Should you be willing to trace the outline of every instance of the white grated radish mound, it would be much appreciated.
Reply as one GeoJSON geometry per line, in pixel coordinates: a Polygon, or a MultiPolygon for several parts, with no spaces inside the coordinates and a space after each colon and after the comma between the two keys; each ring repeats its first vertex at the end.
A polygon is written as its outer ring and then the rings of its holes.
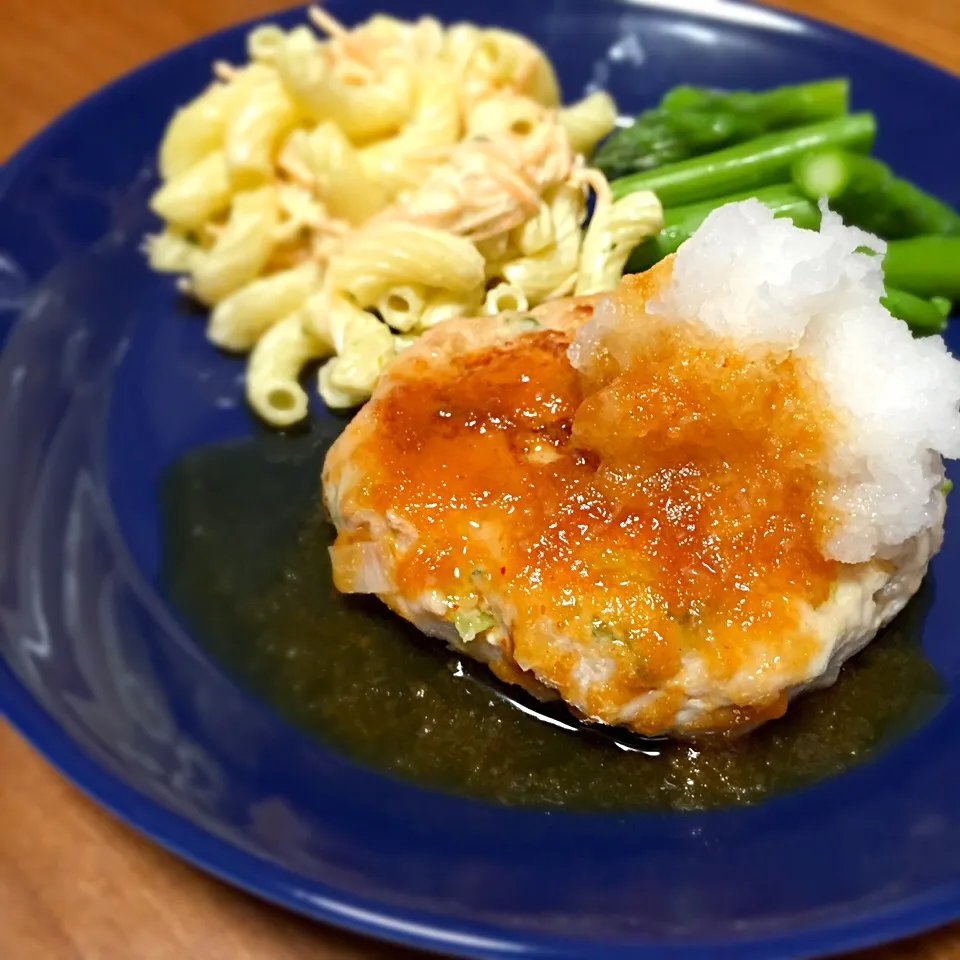
{"type": "MultiPolygon", "coordinates": [[[[746,353],[794,353],[820,384],[841,426],[827,468],[835,480],[833,501],[844,521],[823,549],[826,556],[851,564],[891,555],[911,537],[942,522],[942,459],[960,457],[960,363],[949,354],[941,337],[916,338],[878,302],[883,292],[882,261],[885,244],[874,236],[846,225],[824,206],[820,232],[796,228],[789,220],[776,219],[760,201],[748,200],[716,209],[676,254],[672,277],[646,309],[667,321],[692,324],[691,335],[713,334],[738,343],[746,353]],[[877,251],[877,256],[856,251],[861,245],[877,251]]],[[[579,333],[570,356],[581,367],[605,326],[618,320],[601,307],[579,333]]]]}

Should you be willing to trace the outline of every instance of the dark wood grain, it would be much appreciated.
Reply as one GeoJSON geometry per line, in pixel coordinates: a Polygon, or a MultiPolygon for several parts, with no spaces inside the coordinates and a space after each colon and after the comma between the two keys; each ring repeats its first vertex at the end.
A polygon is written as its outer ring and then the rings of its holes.
{"type": "MultiPolygon", "coordinates": [[[[12,960],[412,960],[423,955],[378,944],[310,923],[263,904],[203,875],[148,842],[94,805],[46,764],[10,727],[0,723],[0,957],[12,960]]],[[[0,159],[76,100],[148,58],[229,23],[264,14],[280,5],[259,0],[155,0],[149,4],[124,0],[4,0],[0,22],[0,90],[3,94],[0,159]]],[[[794,0],[785,0],[780,6],[834,21],[909,50],[960,73],[960,0],[794,0]]],[[[952,927],[907,943],[861,954],[859,960],[960,960],[960,927],[952,927]]]]}

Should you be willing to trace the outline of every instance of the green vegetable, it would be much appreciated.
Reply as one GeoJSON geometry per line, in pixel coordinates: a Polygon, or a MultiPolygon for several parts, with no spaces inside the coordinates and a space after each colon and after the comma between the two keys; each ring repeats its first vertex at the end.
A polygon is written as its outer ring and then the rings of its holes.
{"type": "Polygon", "coordinates": [[[474,609],[456,611],[451,618],[462,640],[470,643],[478,634],[496,625],[496,620],[491,614],[474,608],[474,609]]]}
{"type": "Polygon", "coordinates": [[[612,626],[599,619],[593,619],[591,626],[592,637],[600,641],[606,643],[611,643],[622,644],[623,642],[615,631],[612,626]]]}
{"type": "Polygon", "coordinates": [[[960,215],[955,210],[908,181],[896,177],[888,166],[875,158],[858,155],[835,148],[808,153],[798,158],[793,167],[792,178],[798,189],[813,201],[825,196],[846,221],[888,239],[911,237],[923,234],[960,235],[960,215]]]}
{"type": "Polygon", "coordinates": [[[892,286],[920,297],[942,297],[954,300],[960,297],[960,237],[929,236],[890,241],[883,263],[886,281],[892,286]]]}
{"type": "Polygon", "coordinates": [[[948,478],[944,480],[940,487],[941,491],[945,496],[950,493],[954,486],[953,481],[948,478]]]}
{"type": "Polygon", "coordinates": [[[865,151],[872,145],[876,130],[875,118],[869,113],[859,113],[764,136],[709,154],[615,180],[611,185],[613,196],[617,199],[640,190],[654,190],[664,207],[672,207],[755,189],[787,180],[793,163],[802,153],[833,146],[865,151]]]}
{"type": "MultiPolygon", "coordinates": [[[[711,102],[712,98],[718,95],[716,91],[692,85],[678,85],[667,91],[661,99],[658,109],[669,112],[677,113],[699,108],[711,102]]],[[[645,114],[640,114],[637,120],[645,114]]]]}
{"type": "Polygon", "coordinates": [[[869,189],[874,189],[888,179],[889,171],[881,162],[869,157],[861,157],[840,149],[830,149],[811,152],[803,155],[794,163],[791,174],[794,184],[810,199],[817,200],[824,195],[833,202],[857,186],[864,186],[869,189]],[[854,183],[858,176],[863,177],[867,183],[860,185],[854,183]],[[856,160],[864,161],[857,166],[856,160]]]}
{"type": "Polygon", "coordinates": [[[592,161],[610,178],[655,168],[749,140],[771,131],[805,124],[846,114],[848,100],[848,80],[833,79],[757,92],[737,91],[724,93],[691,86],[676,87],[667,93],[658,107],[641,113],[631,126],[615,132],[596,152],[592,161]]]}
{"type": "Polygon", "coordinates": [[[893,316],[904,321],[915,335],[922,336],[940,333],[946,328],[947,322],[946,316],[940,307],[931,301],[887,285],[885,296],[881,298],[881,302],[893,316]]]}
{"type": "Polygon", "coordinates": [[[820,217],[818,208],[790,185],[777,185],[713,200],[666,210],[664,214],[664,226],[659,234],[640,244],[632,253],[625,272],[639,272],[647,269],[667,255],[676,251],[700,226],[709,213],[724,204],[754,197],[764,203],[773,210],[775,216],[790,219],[798,226],[812,229],[818,227],[820,217]]]}
{"type": "Polygon", "coordinates": [[[949,318],[952,308],[952,304],[949,299],[942,297],[935,296],[931,298],[930,302],[936,306],[944,318],[949,318]]]}

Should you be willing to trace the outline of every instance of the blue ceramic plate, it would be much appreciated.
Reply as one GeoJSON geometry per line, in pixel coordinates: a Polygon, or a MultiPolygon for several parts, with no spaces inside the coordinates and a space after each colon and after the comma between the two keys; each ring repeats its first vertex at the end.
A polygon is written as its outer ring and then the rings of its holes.
{"type": "MultiPolygon", "coordinates": [[[[157,587],[160,535],[157,493],[160,472],[185,450],[252,431],[241,400],[242,363],[219,356],[204,340],[202,323],[185,316],[167,279],[150,274],[138,250],[143,233],[154,226],[144,203],[156,180],[154,153],[169,113],[207,82],[212,60],[240,58],[246,27],[237,27],[160,59],[83,102],[11,159],[0,174],[0,324],[9,335],[0,368],[0,697],[6,716],[56,765],[105,806],[183,857],[243,888],[304,913],[365,933],[466,957],[613,958],[803,958],[903,936],[960,916],[960,593],[951,584],[960,567],[960,518],[956,506],[932,574],[935,598],[924,625],[924,648],[952,695],[931,721],[863,766],[804,790],[748,808],[710,813],[591,815],[502,808],[425,790],[364,769],[313,743],[245,693],[199,651],[157,587]]],[[[538,40],[557,64],[568,99],[593,81],[608,86],[626,110],[635,111],[678,82],[754,88],[842,73],[852,77],[856,105],[878,113],[880,155],[928,189],[960,204],[960,82],[930,66],[861,38],[797,18],[728,0],[522,3],[435,0],[434,13],[515,27],[538,40]]],[[[376,6],[366,1],[330,7],[348,22],[368,15],[376,6]]],[[[422,4],[399,0],[389,5],[399,16],[418,16],[422,4]]]]}

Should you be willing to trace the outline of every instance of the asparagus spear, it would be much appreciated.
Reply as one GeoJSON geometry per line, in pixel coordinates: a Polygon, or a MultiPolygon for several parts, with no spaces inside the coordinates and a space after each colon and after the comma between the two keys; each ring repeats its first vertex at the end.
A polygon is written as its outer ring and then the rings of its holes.
{"type": "MultiPolygon", "coordinates": [[[[716,91],[711,91],[707,88],[690,85],[678,85],[667,91],[661,99],[659,109],[667,112],[676,113],[691,109],[697,109],[710,101],[712,97],[716,95],[716,91]]],[[[638,122],[643,115],[642,113],[638,118],[638,122]]]]}
{"type": "Polygon", "coordinates": [[[849,80],[845,78],[833,78],[774,88],[764,91],[739,91],[725,92],[693,85],[679,85],[670,89],[661,99],[659,109],[673,113],[705,108],[728,109],[745,114],[756,113],[775,122],[788,116],[802,115],[808,118],[805,122],[841,115],[847,113],[849,98],[849,80]]]}
{"type": "Polygon", "coordinates": [[[664,213],[664,225],[660,233],[639,245],[632,253],[626,268],[626,272],[639,272],[647,269],[667,255],[676,251],[700,226],[710,212],[722,205],[754,197],[764,203],[773,210],[775,216],[789,218],[797,225],[806,228],[816,228],[819,224],[819,209],[790,185],[777,185],[746,193],[732,195],[714,200],[667,209],[664,213]]]}
{"type": "Polygon", "coordinates": [[[881,302],[893,316],[905,321],[915,335],[923,336],[941,333],[947,327],[947,313],[943,310],[942,305],[930,300],[918,297],[906,291],[886,285],[886,292],[881,302]]]}
{"type": "Polygon", "coordinates": [[[767,132],[839,116],[847,111],[849,85],[847,79],[831,79],[758,92],[738,91],[724,93],[691,86],[676,87],[667,93],[658,107],[641,113],[633,125],[614,133],[596,153],[592,161],[610,178],[652,169],[665,163],[672,163],[754,138],[767,132]]]}
{"type": "Polygon", "coordinates": [[[952,308],[952,304],[950,300],[943,297],[935,296],[930,298],[930,302],[936,306],[944,318],[949,318],[952,308]]]}
{"type": "Polygon", "coordinates": [[[910,237],[925,234],[960,235],[960,215],[955,210],[908,181],[896,177],[888,166],[879,160],[835,148],[804,154],[794,163],[792,179],[800,191],[813,201],[825,196],[845,220],[887,239],[910,237]]]}
{"type": "Polygon", "coordinates": [[[953,300],[960,297],[960,237],[927,236],[889,241],[884,261],[885,280],[892,286],[920,297],[944,297],[953,300]]]}
{"type": "Polygon", "coordinates": [[[788,179],[792,164],[801,154],[830,146],[839,146],[855,150],[869,150],[876,132],[875,118],[869,113],[859,113],[764,136],[709,154],[615,180],[611,185],[615,200],[639,190],[654,190],[664,207],[678,206],[774,184],[788,179]]]}

